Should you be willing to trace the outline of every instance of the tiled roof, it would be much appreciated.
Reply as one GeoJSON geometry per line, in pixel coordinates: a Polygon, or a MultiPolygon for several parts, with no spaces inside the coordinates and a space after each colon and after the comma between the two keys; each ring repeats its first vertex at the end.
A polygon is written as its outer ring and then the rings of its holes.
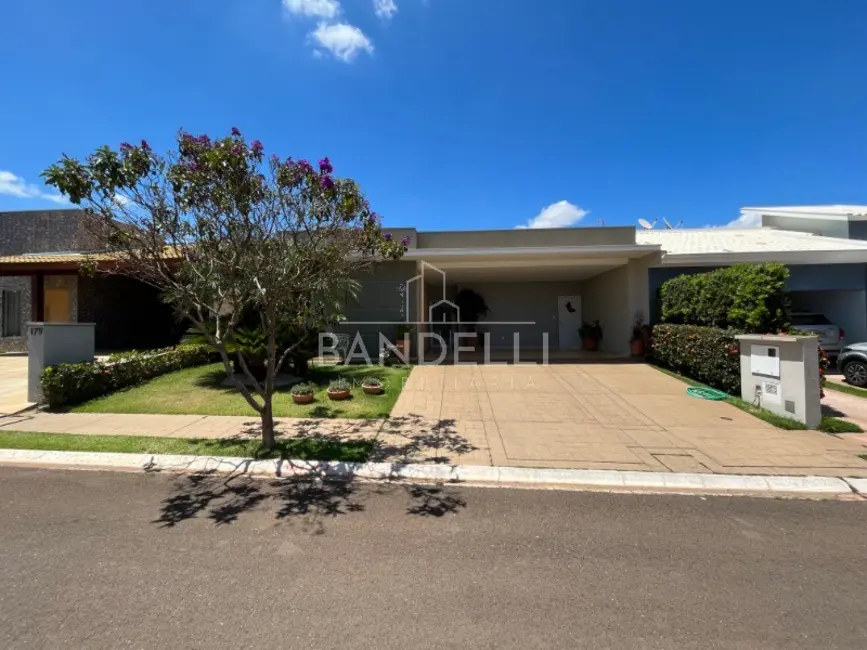
{"type": "Polygon", "coordinates": [[[771,228],[736,229],[732,228],[705,228],[701,229],[641,230],[636,232],[637,244],[659,244],[666,255],[687,255],[741,253],[811,252],[860,251],[867,253],[867,241],[825,237],[808,233],[776,230],[771,228]]]}
{"type": "Polygon", "coordinates": [[[44,253],[34,253],[5,256],[0,256],[0,264],[45,264],[68,263],[80,263],[86,260],[106,261],[111,260],[118,259],[119,255],[104,252],[100,253],[78,252],[48,252],[44,253]]]}

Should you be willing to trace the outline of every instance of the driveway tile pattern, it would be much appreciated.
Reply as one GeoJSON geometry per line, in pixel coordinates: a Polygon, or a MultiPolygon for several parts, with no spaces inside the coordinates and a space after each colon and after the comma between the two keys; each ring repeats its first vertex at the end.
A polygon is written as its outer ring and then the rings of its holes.
{"type": "Polygon", "coordinates": [[[796,474],[867,476],[867,462],[857,456],[867,451],[860,443],[813,431],[783,431],[727,404],[688,397],[683,383],[643,364],[605,363],[573,363],[546,365],[419,366],[414,368],[391,416],[418,424],[424,421],[428,429],[446,429],[477,450],[470,455],[454,454],[447,462],[472,465],[487,453],[495,466],[569,467],[729,473],[796,474]]]}
{"type": "Polygon", "coordinates": [[[0,415],[14,414],[33,405],[27,399],[28,365],[28,356],[21,354],[0,354],[0,415]]]}

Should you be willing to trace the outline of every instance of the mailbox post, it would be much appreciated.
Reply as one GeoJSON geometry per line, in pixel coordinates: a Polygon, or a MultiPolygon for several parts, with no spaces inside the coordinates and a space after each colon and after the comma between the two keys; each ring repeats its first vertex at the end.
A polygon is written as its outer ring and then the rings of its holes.
{"type": "Polygon", "coordinates": [[[816,428],[822,421],[821,407],[818,344],[818,338],[814,336],[737,335],[740,351],[741,385],[742,399],[772,412],[801,421],[811,428],[816,428]]]}
{"type": "Polygon", "coordinates": [[[42,372],[46,367],[61,363],[73,363],[93,360],[95,349],[95,323],[53,323],[33,322],[27,324],[28,330],[28,402],[40,402],[42,398],[40,380],[42,372]]]}

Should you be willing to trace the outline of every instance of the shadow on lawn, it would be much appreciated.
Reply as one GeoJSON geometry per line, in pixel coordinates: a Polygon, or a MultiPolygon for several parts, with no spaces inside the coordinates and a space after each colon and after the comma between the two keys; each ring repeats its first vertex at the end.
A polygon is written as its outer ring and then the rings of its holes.
{"type": "MultiPolygon", "coordinates": [[[[455,483],[431,485],[408,482],[397,477],[387,482],[364,482],[351,475],[336,478],[323,469],[310,470],[306,467],[285,466],[292,461],[284,458],[284,474],[296,469],[308,471],[304,476],[281,479],[254,478],[243,472],[243,466],[235,473],[228,476],[214,472],[201,472],[177,477],[172,485],[173,493],[163,500],[158,518],[152,522],[161,527],[174,527],[187,520],[204,516],[219,525],[232,524],[244,512],[255,508],[276,506],[276,520],[296,523],[312,534],[324,534],[327,519],[353,513],[365,512],[367,500],[401,491],[408,499],[406,513],[413,516],[436,517],[457,513],[467,505],[455,483]]],[[[457,432],[454,420],[432,420],[412,415],[387,420],[374,439],[368,458],[371,462],[391,462],[397,468],[410,463],[450,463],[456,457],[477,449],[457,432]]],[[[380,423],[303,420],[293,425],[290,436],[280,435],[280,441],[313,441],[326,445],[356,444],[369,439],[372,427],[380,423]]],[[[255,425],[234,438],[252,440],[260,433],[255,425]]]]}

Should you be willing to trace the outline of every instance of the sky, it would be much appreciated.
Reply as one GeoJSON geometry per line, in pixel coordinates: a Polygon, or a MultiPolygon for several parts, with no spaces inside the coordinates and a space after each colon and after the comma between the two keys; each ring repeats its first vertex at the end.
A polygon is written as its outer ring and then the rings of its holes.
{"type": "Polygon", "coordinates": [[[741,206],[801,204],[867,204],[867,2],[860,0],[236,0],[3,0],[0,4],[0,59],[3,63],[0,109],[0,211],[63,207],[63,200],[42,184],[38,174],[63,154],[82,157],[98,146],[145,139],[156,149],[173,147],[178,129],[217,136],[234,127],[264,143],[267,152],[313,160],[329,155],[338,176],[354,177],[387,226],[430,230],[635,224],[639,217],[692,227],[723,226],[737,221],[741,206]]]}

